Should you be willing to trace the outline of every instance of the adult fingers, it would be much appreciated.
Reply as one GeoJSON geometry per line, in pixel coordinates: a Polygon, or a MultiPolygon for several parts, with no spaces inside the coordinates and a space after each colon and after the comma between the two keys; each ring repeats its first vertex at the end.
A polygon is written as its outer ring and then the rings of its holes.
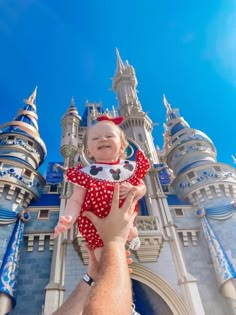
{"type": "Polygon", "coordinates": [[[126,253],[126,257],[129,257],[131,254],[132,253],[128,250],[126,250],[125,253],[126,253]]]}
{"type": "Polygon", "coordinates": [[[114,189],[112,200],[111,211],[112,211],[116,210],[119,206],[119,200],[120,186],[119,184],[115,184],[114,189]]]}
{"type": "Polygon", "coordinates": [[[133,263],[133,259],[131,258],[127,258],[127,261],[128,265],[133,263]]]}
{"type": "Polygon", "coordinates": [[[125,210],[130,214],[132,214],[134,211],[135,203],[134,201],[136,190],[135,188],[132,188],[129,192],[125,201],[122,207],[125,210]]]}

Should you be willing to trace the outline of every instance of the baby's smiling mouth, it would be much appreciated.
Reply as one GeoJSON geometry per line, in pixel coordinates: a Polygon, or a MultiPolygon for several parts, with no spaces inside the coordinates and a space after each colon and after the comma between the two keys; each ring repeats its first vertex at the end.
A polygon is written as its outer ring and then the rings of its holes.
{"type": "Polygon", "coordinates": [[[98,147],[98,150],[105,148],[110,148],[110,146],[108,145],[102,145],[98,147]]]}

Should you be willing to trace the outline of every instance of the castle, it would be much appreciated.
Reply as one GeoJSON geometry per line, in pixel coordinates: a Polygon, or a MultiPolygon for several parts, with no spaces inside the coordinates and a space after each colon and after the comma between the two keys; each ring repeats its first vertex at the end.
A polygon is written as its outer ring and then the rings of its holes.
{"type": "MultiPolygon", "coordinates": [[[[133,271],[131,275],[136,311],[142,315],[236,315],[236,244],[233,234],[236,229],[235,201],[236,197],[236,170],[227,164],[217,162],[215,146],[208,136],[201,131],[193,128],[184,119],[177,108],[172,108],[165,96],[166,117],[163,149],[156,148],[152,136],[153,122],[143,110],[137,95],[137,81],[135,70],[128,62],[124,63],[117,50],[117,66],[112,85],[118,99],[118,111],[113,108],[105,113],[113,117],[120,115],[126,117],[121,126],[129,140],[128,159],[133,159],[139,146],[150,160],[151,167],[145,178],[148,193],[139,201],[139,213],[137,224],[141,241],[141,248],[133,254],[133,271]]],[[[27,315],[50,315],[62,304],[85,273],[88,257],[83,239],[75,227],[54,240],[53,231],[59,215],[63,214],[67,200],[73,189],[72,185],[63,181],[63,171],[79,162],[86,165],[88,162],[84,153],[82,139],[85,131],[95,118],[104,112],[100,103],[86,103],[84,113],[80,115],[73,100],[62,119],[61,151],[63,162],[49,162],[46,179],[37,172],[46,155],[46,147],[39,133],[35,90],[13,120],[0,126],[0,314],[27,315]]]]}

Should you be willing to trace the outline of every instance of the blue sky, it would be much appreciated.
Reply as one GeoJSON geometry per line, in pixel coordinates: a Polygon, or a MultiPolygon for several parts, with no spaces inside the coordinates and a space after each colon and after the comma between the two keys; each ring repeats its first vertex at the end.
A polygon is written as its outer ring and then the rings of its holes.
{"type": "Polygon", "coordinates": [[[0,80],[1,124],[12,119],[23,104],[22,99],[28,97],[36,85],[38,86],[37,104],[39,119],[40,133],[48,148],[48,156],[42,169],[43,173],[47,162],[62,159],[60,154],[61,118],[69,106],[71,97],[75,97],[76,105],[80,113],[83,113],[85,101],[96,102],[102,101],[104,108],[109,108],[113,105],[117,106],[115,93],[111,90],[111,78],[114,74],[116,66],[115,47],[119,49],[122,58],[132,64],[136,70],[138,82],[139,97],[144,111],[148,112],[153,121],[159,123],[154,130],[155,143],[162,147],[163,124],[165,120],[165,109],[161,99],[164,92],[172,107],[180,107],[180,112],[190,126],[206,133],[214,142],[218,152],[218,161],[233,164],[231,154],[236,154],[235,128],[236,96],[236,1],[211,0],[187,1],[152,0],[146,1],[137,0],[123,1],[89,0],[85,1],[71,0],[66,1],[56,0],[0,0],[0,80]]]}

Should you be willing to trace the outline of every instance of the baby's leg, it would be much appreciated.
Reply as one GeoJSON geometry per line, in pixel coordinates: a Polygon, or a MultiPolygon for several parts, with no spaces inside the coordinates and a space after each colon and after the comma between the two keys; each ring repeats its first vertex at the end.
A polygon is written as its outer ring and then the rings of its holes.
{"type": "Polygon", "coordinates": [[[136,227],[135,226],[131,227],[131,228],[129,232],[128,239],[128,241],[132,241],[134,238],[138,237],[138,231],[136,227]]]}
{"type": "Polygon", "coordinates": [[[128,248],[132,250],[138,250],[140,248],[141,244],[140,240],[138,236],[138,231],[136,227],[134,225],[130,230],[128,238],[128,248]]]}

